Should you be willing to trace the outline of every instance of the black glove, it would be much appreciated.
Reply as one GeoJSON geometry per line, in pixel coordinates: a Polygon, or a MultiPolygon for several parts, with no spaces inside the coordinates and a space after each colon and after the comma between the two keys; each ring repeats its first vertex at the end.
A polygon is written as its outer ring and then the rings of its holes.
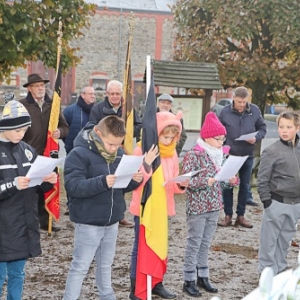
{"type": "Polygon", "coordinates": [[[272,203],[272,200],[266,200],[268,201],[263,201],[263,203],[264,209],[268,208],[272,203]]]}

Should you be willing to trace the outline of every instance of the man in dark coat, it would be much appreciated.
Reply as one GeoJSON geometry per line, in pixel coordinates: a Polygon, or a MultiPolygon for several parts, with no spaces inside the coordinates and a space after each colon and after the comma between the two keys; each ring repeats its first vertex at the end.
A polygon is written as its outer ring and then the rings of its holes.
{"type": "MultiPolygon", "coordinates": [[[[237,209],[236,208],[237,217],[235,222],[235,226],[241,226],[247,228],[251,228],[254,226],[246,220],[244,216],[246,209],[246,202],[248,198],[254,153],[255,143],[260,142],[265,137],[266,131],[266,125],[259,109],[256,105],[247,102],[249,96],[247,88],[243,87],[239,87],[234,91],[233,103],[226,106],[222,109],[219,118],[221,122],[225,127],[227,132],[225,144],[231,147],[230,148],[229,154],[237,156],[248,156],[248,157],[240,169],[239,174],[240,182],[239,187],[237,209]],[[248,134],[255,133],[255,137],[241,141],[236,139],[242,135],[248,134]]],[[[226,227],[232,225],[233,205],[233,189],[224,189],[223,195],[225,218],[217,224],[220,226],[226,227]]]]}
{"type": "MultiPolygon", "coordinates": [[[[52,104],[52,100],[46,92],[45,84],[49,82],[49,80],[45,80],[39,74],[30,74],[26,83],[22,86],[28,88],[28,95],[19,101],[25,106],[29,113],[32,121],[32,125],[25,134],[23,140],[24,141],[36,149],[38,155],[44,155],[44,149],[46,145],[48,128],[52,104]]],[[[44,193],[39,193],[39,220],[41,229],[48,230],[49,215],[45,207],[44,193]]],[[[57,139],[66,137],[69,131],[69,127],[62,113],[59,116],[58,128],[52,132],[52,137],[57,139]]],[[[58,227],[52,227],[52,231],[59,231],[58,227]]]]}
{"type": "MultiPolygon", "coordinates": [[[[122,114],[122,97],[123,87],[122,83],[116,80],[112,80],[108,83],[107,88],[105,100],[95,105],[91,111],[90,116],[90,121],[96,124],[102,119],[107,116],[111,115],[115,115],[121,118],[122,114]]],[[[134,136],[139,142],[141,129],[142,127],[142,123],[136,111],[134,110],[134,136]]],[[[124,219],[119,222],[121,226],[129,227],[133,227],[134,224],[124,219]]]]}
{"type": "Polygon", "coordinates": [[[86,124],[89,120],[90,112],[94,105],[95,99],[95,92],[93,86],[83,86],[80,91],[80,95],[77,101],[67,107],[63,110],[63,114],[67,123],[68,123],[70,130],[68,134],[64,140],[66,153],[68,154],[73,148],[73,142],[81,129],[85,127],[86,124]]]}

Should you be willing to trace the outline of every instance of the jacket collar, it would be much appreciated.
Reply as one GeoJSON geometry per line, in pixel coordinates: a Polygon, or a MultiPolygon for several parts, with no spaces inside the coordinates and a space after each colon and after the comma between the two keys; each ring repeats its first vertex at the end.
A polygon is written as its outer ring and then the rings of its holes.
{"type": "Polygon", "coordinates": [[[280,142],[281,142],[285,145],[292,148],[297,146],[299,143],[299,138],[298,133],[295,138],[295,144],[293,147],[293,143],[290,141],[285,141],[280,138],[280,142]]]}
{"type": "Polygon", "coordinates": [[[236,112],[240,114],[244,114],[245,112],[249,114],[250,112],[251,114],[251,109],[249,104],[247,101],[246,105],[246,109],[241,113],[234,107],[234,101],[233,99],[231,106],[231,110],[234,112],[236,112]]]}

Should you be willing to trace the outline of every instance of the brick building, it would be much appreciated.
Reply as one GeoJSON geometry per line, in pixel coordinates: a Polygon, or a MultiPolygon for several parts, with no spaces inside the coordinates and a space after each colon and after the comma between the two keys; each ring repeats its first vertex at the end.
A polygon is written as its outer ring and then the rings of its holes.
{"type": "MultiPolygon", "coordinates": [[[[172,16],[168,5],[173,4],[177,0],[88,0],[87,2],[96,4],[97,8],[95,16],[91,18],[91,25],[89,29],[84,32],[85,36],[77,40],[72,42],[72,46],[81,47],[77,54],[81,57],[81,62],[75,67],[70,69],[68,73],[64,76],[62,86],[62,104],[66,105],[72,103],[83,85],[90,84],[94,86],[97,92],[97,99],[102,100],[107,83],[111,79],[115,79],[123,81],[123,76],[128,38],[128,26],[130,13],[133,12],[134,16],[134,27],[132,37],[132,50],[131,54],[132,68],[132,74],[134,93],[134,105],[138,106],[140,102],[144,100],[145,96],[145,87],[142,83],[146,62],[146,56],[150,55],[152,59],[172,60],[172,47],[173,43],[172,24],[172,16]]],[[[10,90],[14,91],[18,98],[22,96],[27,91],[22,86],[27,80],[28,73],[38,73],[50,80],[50,88],[53,88],[55,73],[53,69],[45,68],[42,62],[30,62],[26,69],[17,69],[11,76],[11,82],[9,86],[4,83],[0,84],[0,93],[10,90]]]]}

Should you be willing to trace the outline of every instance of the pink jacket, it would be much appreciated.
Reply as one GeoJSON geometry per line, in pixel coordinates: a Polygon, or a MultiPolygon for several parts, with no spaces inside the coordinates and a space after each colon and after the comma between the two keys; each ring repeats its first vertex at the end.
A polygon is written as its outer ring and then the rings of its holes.
{"type": "MultiPolygon", "coordinates": [[[[136,216],[140,216],[140,203],[142,194],[142,190],[145,184],[149,179],[152,175],[152,171],[149,173],[146,172],[142,166],[141,170],[144,175],[143,181],[132,193],[132,198],[129,209],[130,213],[136,216]]],[[[179,175],[179,166],[178,157],[176,151],[174,156],[170,158],[161,158],[161,163],[163,171],[164,176],[164,180],[166,181],[179,175]]],[[[185,189],[180,188],[175,182],[170,182],[165,185],[166,190],[167,202],[168,215],[173,217],[176,213],[175,208],[174,194],[181,194],[185,192],[185,189]]],[[[142,155],[142,150],[138,145],[134,150],[134,155],[142,155]]]]}

